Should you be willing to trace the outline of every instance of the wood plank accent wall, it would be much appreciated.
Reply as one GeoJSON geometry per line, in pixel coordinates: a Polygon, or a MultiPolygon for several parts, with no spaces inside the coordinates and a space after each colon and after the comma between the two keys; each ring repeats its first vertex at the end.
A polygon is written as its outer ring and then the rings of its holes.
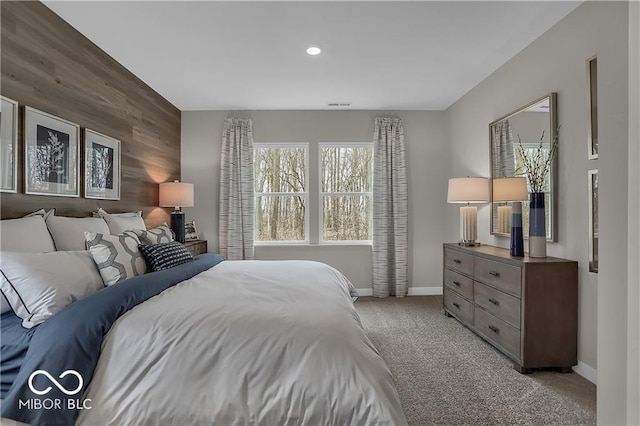
{"type": "MultiPolygon", "coordinates": [[[[17,217],[40,208],[56,208],[56,215],[83,217],[100,207],[112,213],[143,210],[147,226],[155,226],[163,221],[169,221],[168,209],[158,208],[158,183],[180,178],[180,146],[181,112],[170,103],[41,3],[36,1],[1,1],[1,70],[0,90],[2,95],[17,101],[20,105],[19,124],[18,194],[1,193],[0,198],[2,219],[17,217]],[[24,105],[41,110],[117,139],[121,140],[121,200],[115,201],[31,195],[24,195],[23,165],[24,161],[23,145],[24,105]]],[[[81,195],[85,182],[81,179],[81,195]]]]}

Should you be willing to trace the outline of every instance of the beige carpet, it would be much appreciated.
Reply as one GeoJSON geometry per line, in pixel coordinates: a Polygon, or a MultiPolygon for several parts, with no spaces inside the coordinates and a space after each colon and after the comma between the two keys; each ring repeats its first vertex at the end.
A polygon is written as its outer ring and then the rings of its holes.
{"type": "Polygon", "coordinates": [[[420,296],[401,299],[378,299],[370,297],[360,298],[355,305],[368,335],[392,371],[409,424],[417,426],[438,425],[587,425],[596,423],[596,386],[575,373],[563,374],[555,372],[541,371],[528,375],[521,375],[513,369],[511,361],[455,320],[444,316],[441,296],[420,296]]]}

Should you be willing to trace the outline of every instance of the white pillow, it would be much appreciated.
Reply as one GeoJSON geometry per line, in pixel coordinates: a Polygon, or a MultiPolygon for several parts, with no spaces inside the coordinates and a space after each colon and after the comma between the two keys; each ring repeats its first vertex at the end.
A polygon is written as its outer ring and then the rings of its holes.
{"type": "Polygon", "coordinates": [[[0,247],[2,251],[22,252],[39,253],[55,251],[54,242],[48,230],[42,215],[38,214],[33,214],[35,215],[17,219],[9,219],[0,221],[0,247]]]}
{"type": "Polygon", "coordinates": [[[109,234],[109,228],[105,221],[101,218],[75,218],[56,216],[53,215],[46,219],[46,224],[54,240],[57,251],[81,251],[86,250],[86,245],[84,235],[85,232],[101,233],[109,234]]]}
{"type": "Polygon", "coordinates": [[[146,263],[144,258],[138,248],[140,242],[137,236],[133,232],[128,232],[118,235],[112,235],[86,232],[85,237],[87,245],[93,259],[99,270],[105,285],[109,286],[127,278],[128,278],[146,273],[146,263]]]}
{"type": "Polygon", "coordinates": [[[144,230],[136,230],[130,231],[137,235],[141,243],[145,245],[151,245],[164,243],[168,243],[173,241],[173,234],[169,226],[165,223],[159,226],[160,227],[144,230]]]}
{"type": "Polygon", "coordinates": [[[107,223],[111,234],[121,234],[126,231],[139,230],[145,230],[146,226],[142,217],[142,211],[135,213],[110,214],[99,208],[98,213],[107,223]]]}
{"type": "Polygon", "coordinates": [[[88,296],[104,287],[103,282],[92,258],[88,251],[78,251],[74,252],[28,253],[3,252],[0,261],[0,289],[8,301],[16,315],[23,319],[22,324],[25,328],[31,328],[41,323],[74,302],[88,296]]]}
{"type": "MultiPolygon", "coordinates": [[[[142,210],[138,210],[140,211],[133,212],[117,213],[111,214],[112,216],[127,217],[142,217],[142,210]]],[[[100,207],[97,211],[92,213],[93,217],[101,217],[106,214],[110,214],[100,207]]]]}

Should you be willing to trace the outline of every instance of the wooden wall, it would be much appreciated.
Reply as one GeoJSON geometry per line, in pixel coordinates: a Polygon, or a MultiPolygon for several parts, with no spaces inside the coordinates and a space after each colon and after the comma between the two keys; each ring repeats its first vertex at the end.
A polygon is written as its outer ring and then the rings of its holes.
{"type": "MultiPolygon", "coordinates": [[[[20,105],[19,124],[18,194],[1,193],[0,200],[2,218],[17,217],[40,208],[56,208],[56,215],[86,217],[99,207],[113,213],[143,209],[148,227],[169,220],[168,210],[158,208],[158,183],[180,178],[180,140],[181,112],[175,107],[41,3],[36,1],[1,1],[1,72],[0,91],[2,95],[17,101],[20,105]],[[120,140],[121,144],[121,200],[114,201],[32,195],[24,195],[23,162],[23,122],[25,105],[41,110],[120,140]]],[[[84,182],[81,178],[80,188],[83,195],[84,182]]]]}

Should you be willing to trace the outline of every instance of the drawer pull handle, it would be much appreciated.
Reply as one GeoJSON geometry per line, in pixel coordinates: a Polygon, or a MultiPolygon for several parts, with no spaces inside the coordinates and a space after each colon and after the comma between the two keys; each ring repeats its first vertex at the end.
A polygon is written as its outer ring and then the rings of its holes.
{"type": "Polygon", "coordinates": [[[453,284],[457,286],[460,286],[461,285],[460,282],[456,281],[453,281],[453,284]]]}
{"type": "Polygon", "coordinates": [[[492,298],[487,299],[489,300],[489,302],[497,306],[499,305],[499,301],[496,300],[492,298]]]}
{"type": "Polygon", "coordinates": [[[457,264],[460,264],[462,261],[459,259],[453,259],[453,262],[457,264]]]}
{"type": "Polygon", "coordinates": [[[459,309],[460,309],[460,305],[458,303],[454,302],[453,305],[454,306],[459,309]]]}
{"type": "Polygon", "coordinates": [[[499,334],[500,331],[499,328],[496,327],[492,325],[491,324],[488,328],[492,331],[497,334],[499,334]]]}
{"type": "Polygon", "coordinates": [[[499,272],[495,271],[489,271],[489,274],[493,276],[497,277],[501,274],[499,272]]]}

